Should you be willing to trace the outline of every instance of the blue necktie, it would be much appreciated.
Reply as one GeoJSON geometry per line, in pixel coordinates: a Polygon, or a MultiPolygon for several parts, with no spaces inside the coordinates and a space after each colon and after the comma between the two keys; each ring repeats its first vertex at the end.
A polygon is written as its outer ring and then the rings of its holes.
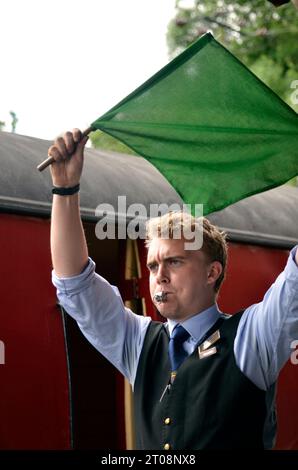
{"type": "Polygon", "coordinates": [[[169,356],[171,364],[171,368],[172,372],[177,371],[179,367],[186,358],[188,354],[183,348],[182,344],[188,339],[190,335],[185,329],[182,325],[178,324],[175,327],[170,338],[169,345],[169,356]]]}

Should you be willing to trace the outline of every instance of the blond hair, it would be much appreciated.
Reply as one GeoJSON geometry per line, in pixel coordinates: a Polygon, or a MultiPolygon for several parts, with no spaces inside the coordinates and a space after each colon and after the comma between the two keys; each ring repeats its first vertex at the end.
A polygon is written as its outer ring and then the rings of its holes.
{"type": "Polygon", "coordinates": [[[227,261],[227,249],[226,234],[222,232],[205,217],[196,218],[184,211],[176,211],[172,212],[169,212],[159,217],[156,217],[148,220],[146,224],[146,239],[145,244],[148,249],[151,241],[155,238],[170,239],[176,239],[183,238],[183,231],[186,228],[194,233],[203,230],[203,244],[201,249],[207,256],[209,262],[217,261],[221,263],[223,269],[214,286],[215,291],[217,293],[225,277],[227,261]]]}

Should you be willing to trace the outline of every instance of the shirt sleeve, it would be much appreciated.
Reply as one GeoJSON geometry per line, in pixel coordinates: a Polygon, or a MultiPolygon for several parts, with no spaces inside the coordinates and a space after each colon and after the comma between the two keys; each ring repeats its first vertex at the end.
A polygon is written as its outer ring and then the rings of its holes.
{"type": "Polygon", "coordinates": [[[266,293],[262,302],[253,305],[245,310],[240,321],[234,345],[234,352],[237,365],[244,374],[261,389],[266,390],[277,380],[279,372],[291,355],[293,341],[298,339],[298,267],[295,261],[295,254],[298,247],[294,247],[290,255],[286,267],[266,293]]]}
{"type": "Polygon", "coordinates": [[[137,315],[125,307],[117,287],[112,286],[102,277],[95,272],[95,263],[89,258],[88,264],[84,271],[79,275],[67,278],[60,278],[52,271],[52,281],[57,290],[57,294],[59,301],[68,314],[77,321],[79,327],[84,335],[93,346],[103,355],[133,384],[135,379],[139,358],[147,328],[151,320],[150,318],[137,315]]]}

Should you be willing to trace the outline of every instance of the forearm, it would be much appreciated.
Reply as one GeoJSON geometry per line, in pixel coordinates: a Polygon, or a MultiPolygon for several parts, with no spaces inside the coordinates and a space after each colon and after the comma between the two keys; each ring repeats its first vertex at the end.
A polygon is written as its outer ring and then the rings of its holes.
{"type": "Polygon", "coordinates": [[[80,274],[88,262],[88,251],[84,232],[80,216],[79,201],[79,193],[69,196],[64,196],[54,195],[52,209],[51,232],[51,248],[53,268],[59,277],[70,277],[80,274]]]}

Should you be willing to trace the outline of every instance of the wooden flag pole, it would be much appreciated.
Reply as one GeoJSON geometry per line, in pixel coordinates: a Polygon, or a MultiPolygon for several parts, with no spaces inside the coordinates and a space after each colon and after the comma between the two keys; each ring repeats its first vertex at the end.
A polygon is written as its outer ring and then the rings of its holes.
{"type": "MultiPolygon", "coordinates": [[[[40,172],[42,171],[50,165],[55,161],[53,157],[49,156],[48,157],[47,159],[46,159],[37,166],[37,168],[40,172]]],[[[93,130],[92,127],[90,127],[88,128],[82,132],[82,138],[86,137],[89,133],[93,130]]]]}

